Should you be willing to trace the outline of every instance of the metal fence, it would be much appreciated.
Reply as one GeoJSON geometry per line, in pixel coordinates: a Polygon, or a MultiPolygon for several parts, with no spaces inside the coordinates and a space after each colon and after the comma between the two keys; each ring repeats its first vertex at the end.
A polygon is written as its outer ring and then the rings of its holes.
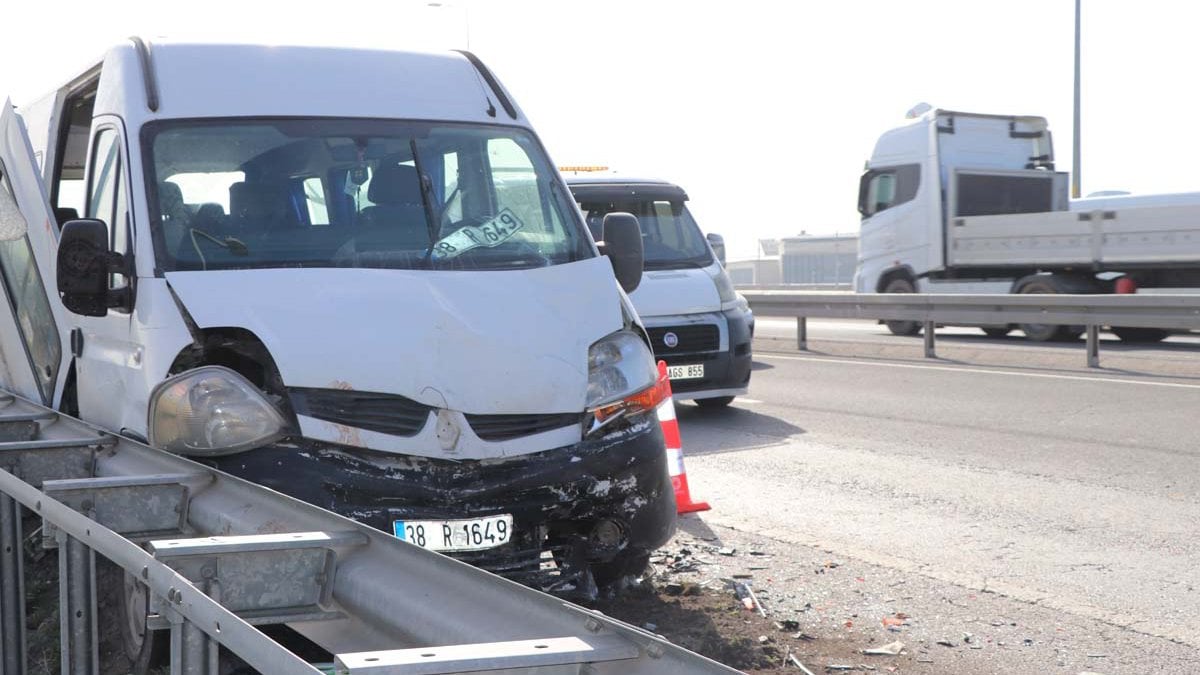
{"type": "Polygon", "coordinates": [[[323,673],[261,632],[255,626],[285,623],[335,656],[331,667],[345,675],[498,671],[550,673],[730,673],[737,672],[676,646],[655,635],[396,539],[388,534],[185,459],[104,432],[16,396],[0,393],[0,674],[20,675],[26,672],[23,507],[41,519],[45,546],[58,548],[62,673],[89,675],[99,672],[97,597],[97,556],[109,560],[147,589],[151,602],[150,628],[171,631],[171,673],[218,673],[218,644],[262,673],[323,673]]]}
{"type": "Polygon", "coordinates": [[[924,327],[925,357],[936,358],[935,328],[938,324],[992,326],[1019,324],[1045,324],[1085,327],[1088,367],[1099,367],[1099,328],[1106,326],[1184,330],[1200,329],[1200,295],[1065,295],[1043,294],[1004,295],[814,293],[790,290],[756,290],[742,289],[742,293],[757,316],[797,318],[797,348],[807,350],[807,318],[839,318],[921,322],[924,327]]]}

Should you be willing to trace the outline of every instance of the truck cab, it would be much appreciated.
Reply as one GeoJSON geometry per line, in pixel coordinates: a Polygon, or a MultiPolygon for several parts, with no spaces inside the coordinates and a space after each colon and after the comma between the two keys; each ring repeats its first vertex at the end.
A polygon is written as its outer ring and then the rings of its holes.
{"type": "Polygon", "coordinates": [[[636,179],[619,176],[575,175],[566,179],[594,237],[603,239],[604,219],[613,212],[629,212],[639,219],[644,252],[644,272],[641,283],[630,297],[649,334],[655,357],[666,361],[675,399],[695,401],[701,408],[722,408],[747,392],[751,373],[753,317],[745,300],[738,296],[723,265],[724,242],[715,234],[704,235],[687,207],[688,195],[680,186],[660,180],[636,179]]]}
{"type": "Polygon", "coordinates": [[[319,47],[133,41],[115,46],[95,65],[19,111],[6,104],[0,119],[0,284],[13,313],[0,313],[3,386],[103,427],[214,466],[543,590],[582,598],[640,568],[674,530],[674,501],[655,407],[663,399],[651,348],[629,297],[641,278],[640,235],[631,216],[609,218],[609,256],[601,255],[539,139],[508,92],[476,56],[319,47]]]}

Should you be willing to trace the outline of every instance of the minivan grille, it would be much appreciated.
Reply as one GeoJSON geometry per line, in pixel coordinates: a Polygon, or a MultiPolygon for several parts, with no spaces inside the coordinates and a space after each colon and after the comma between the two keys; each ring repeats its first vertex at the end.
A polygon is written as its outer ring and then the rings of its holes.
{"type": "Polygon", "coordinates": [[[581,423],[582,415],[578,413],[566,413],[562,414],[500,414],[496,415],[476,414],[466,414],[465,416],[472,429],[479,438],[488,441],[500,441],[523,437],[581,423]]]}
{"type": "Polygon", "coordinates": [[[295,413],[334,423],[397,436],[414,436],[423,428],[433,408],[398,395],[348,390],[292,387],[288,390],[295,413]]]}
{"type": "Polygon", "coordinates": [[[693,324],[687,325],[660,327],[652,327],[647,329],[653,351],[659,355],[678,353],[713,351],[718,350],[720,341],[718,326],[711,324],[693,324]],[[666,338],[667,334],[674,334],[677,341],[675,347],[668,347],[666,338]]]}

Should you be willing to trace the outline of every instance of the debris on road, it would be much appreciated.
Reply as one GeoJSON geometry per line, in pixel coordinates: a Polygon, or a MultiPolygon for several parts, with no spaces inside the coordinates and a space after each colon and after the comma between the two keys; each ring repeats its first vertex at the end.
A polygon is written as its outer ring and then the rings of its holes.
{"type": "Polygon", "coordinates": [[[882,646],[863,650],[861,652],[865,655],[892,656],[901,654],[904,650],[905,644],[899,641],[895,641],[882,646]]]}

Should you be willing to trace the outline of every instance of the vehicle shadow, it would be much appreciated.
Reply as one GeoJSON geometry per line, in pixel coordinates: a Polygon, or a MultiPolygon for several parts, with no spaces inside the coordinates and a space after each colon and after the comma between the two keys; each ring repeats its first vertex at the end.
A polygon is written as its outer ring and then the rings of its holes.
{"type": "Polygon", "coordinates": [[[756,412],[746,407],[740,407],[736,399],[730,407],[715,409],[703,409],[693,403],[685,402],[676,404],[676,414],[679,421],[685,457],[689,455],[719,454],[775,445],[786,441],[793,437],[804,434],[806,430],[778,417],[756,412]]]}
{"type": "Polygon", "coordinates": [[[756,361],[752,361],[751,371],[759,371],[770,370],[775,368],[775,366],[765,362],[754,360],[756,361]]]}

